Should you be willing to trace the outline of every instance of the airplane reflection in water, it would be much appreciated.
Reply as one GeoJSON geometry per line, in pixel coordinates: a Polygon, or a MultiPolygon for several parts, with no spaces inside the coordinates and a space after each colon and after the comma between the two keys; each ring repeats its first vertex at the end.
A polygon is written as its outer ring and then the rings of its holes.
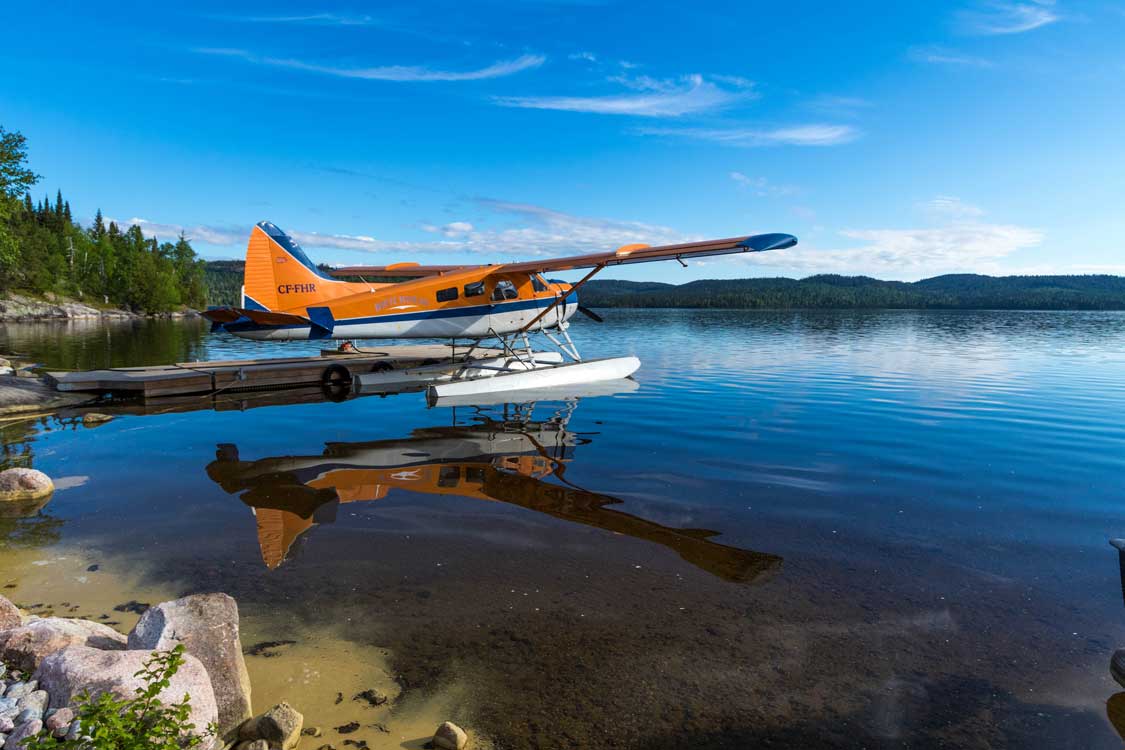
{"type": "Polygon", "coordinates": [[[571,401],[545,421],[532,420],[533,406],[505,406],[502,420],[477,413],[474,423],[454,425],[415,429],[408,438],[367,442],[328,443],[321,455],[273,457],[244,462],[235,445],[221,444],[207,472],[225,491],[238,494],[254,510],[263,560],[271,570],[282,564],[296,539],[315,525],[334,522],[339,504],[380,500],[395,490],[504,502],[565,520],[664,545],[686,561],[726,581],[753,583],[780,568],[781,557],[732,547],[709,540],[718,533],[703,529],[673,529],[610,507],[623,501],[611,496],[585,490],[569,482],[564,475],[577,447],[590,442],[588,437],[566,429],[577,402],[571,401]]]}

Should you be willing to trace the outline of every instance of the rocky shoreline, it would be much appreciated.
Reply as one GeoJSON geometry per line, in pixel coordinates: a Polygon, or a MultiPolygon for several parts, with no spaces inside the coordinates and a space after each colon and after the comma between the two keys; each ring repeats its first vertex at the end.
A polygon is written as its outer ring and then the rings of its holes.
{"type": "Polygon", "coordinates": [[[98,320],[116,321],[137,320],[146,317],[167,317],[174,318],[198,316],[198,312],[190,309],[148,316],[125,310],[110,308],[97,308],[78,301],[48,295],[47,299],[37,299],[22,295],[10,293],[0,299],[0,322],[12,322],[98,320]]]}
{"type": "MultiPolygon", "coordinates": [[[[314,750],[367,750],[368,742],[345,737],[361,728],[359,721],[326,730],[341,735],[339,745],[326,741],[325,729],[304,725],[304,717],[285,701],[256,716],[251,711],[251,688],[239,634],[237,603],[225,593],[191,595],[145,608],[138,622],[127,635],[114,630],[108,623],[82,619],[28,614],[0,595],[0,749],[18,750],[25,739],[46,734],[59,741],[84,739],[77,699],[87,691],[93,695],[108,692],[121,699],[132,698],[141,681],[137,674],[152,653],[184,645],[183,663],[157,698],[168,706],[190,695],[192,734],[205,740],[202,747],[217,750],[294,750],[304,737],[314,750]]],[[[465,750],[469,742],[466,732],[451,722],[442,723],[426,746],[443,750],[465,750]]],[[[384,705],[389,698],[374,689],[353,697],[374,705],[384,705]]]]}
{"type": "MultiPolygon", "coordinates": [[[[322,738],[326,732],[319,727],[304,727],[304,716],[283,700],[256,717],[252,710],[250,677],[244,656],[271,656],[273,650],[296,641],[272,641],[242,647],[237,601],[225,593],[192,594],[154,605],[132,601],[114,607],[114,611],[138,614],[140,618],[127,634],[117,631],[111,613],[81,618],[56,616],[54,609],[37,603],[20,607],[0,595],[0,750],[20,750],[25,739],[46,734],[59,741],[83,741],[81,696],[109,693],[120,699],[131,699],[143,684],[141,674],[151,656],[183,647],[182,663],[156,698],[167,707],[190,695],[189,721],[204,750],[293,750],[303,738],[322,738]]],[[[0,472],[0,512],[36,513],[55,491],[50,477],[34,469],[12,468],[0,472]]],[[[340,736],[338,745],[320,740],[308,745],[316,750],[369,750],[368,742],[348,736],[365,727],[389,734],[387,726],[353,720],[329,730],[340,736]]],[[[465,750],[469,736],[454,723],[443,722],[426,746],[445,750],[465,750]]],[[[361,707],[391,707],[398,697],[370,687],[351,697],[361,707]]],[[[80,611],[78,604],[63,602],[64,613],[80,611]]],[[[336,693],[336,705],[345,701],[344,693],[336,693]]]]}

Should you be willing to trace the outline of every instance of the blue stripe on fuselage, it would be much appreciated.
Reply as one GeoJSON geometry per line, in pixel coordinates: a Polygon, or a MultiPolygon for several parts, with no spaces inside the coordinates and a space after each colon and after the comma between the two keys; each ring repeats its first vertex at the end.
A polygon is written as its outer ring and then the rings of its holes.
{"type": "MultiPolygon", "coordinates": [[[[388,314],[335,320],[335,327],[372,323],[399,322],[417,320],[479,316],[492,313],[505,313],[527,309],[544,308],[551,304],[549,299],[535,299],[449,308],[437,310],[395,314],[388,314]]],[[[240,323],[236,322],[223,326],[230,331],[303,328],[308,326],[301,324],[271,325],[262,325],[254,323],[240,323]]],[[[577,305],[578,293],[570,292],[564,301],[568,305],[577,305]]]]}

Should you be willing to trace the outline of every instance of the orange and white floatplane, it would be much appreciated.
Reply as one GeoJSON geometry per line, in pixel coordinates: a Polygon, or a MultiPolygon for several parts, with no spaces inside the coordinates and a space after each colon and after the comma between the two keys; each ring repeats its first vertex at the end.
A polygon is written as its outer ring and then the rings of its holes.
{"type": "Polygon", "coordinates": [[[454,363],[443,363],[406,371],[374,373],[362,377],[360,385],[415,383],[426,387],[431,400],[528,389],[542,389],[613,380],[630,376],[641,364],[635,356],[583,360],[568,332],[570,318],[579,311],[600,322],[600,317],[578,304],[578,290],[606,267],[665,260],[685,261],[692,258],[780,249],[794,246],[798,240],[789,234],[766,234],[661,246],[627,245],[613,251],[551,259],[488,265],[420,265],[415,263],[323,269],[314,264],[296,242],[271,222],[260,222],[252,231],[247,250],[241,306],[208,309],[204,314],[216,328],[244,338],[269,341],[304,339],[440,339],[468,341],[471,348],[454,363]],[[543,273],[589,268],[576,284],[544,279],[543,273]],[[533,335],[548,341],[554,350],[535,351],[530,340],[533,335]],[[482,342],[498,340],[501,350],[483,350],[482,342]]]}

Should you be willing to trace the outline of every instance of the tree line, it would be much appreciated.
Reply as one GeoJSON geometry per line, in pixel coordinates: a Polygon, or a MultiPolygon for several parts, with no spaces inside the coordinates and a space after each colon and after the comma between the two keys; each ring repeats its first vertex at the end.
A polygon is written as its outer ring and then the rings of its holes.
{"type": "Polygon", "coordinates": [[[886,281],[862,276],[818,275],[799,280],[787,278],[758,278],[723,280],[703,280],[677,285],[654,282],[591,280],[580,291],[583,304],[592,307],[708,308],[743,309],[994,309],[1055,310],[1125,310],[1125,278],[1111,275],[1057,276],[1016,276],[998,277],[970,274],[955,274],[935,277],[915,282],[886,281]]]}
{"type": "Polygon", "coordinates": [[[0,292],[23,292],[38,296],[56,294],[89,303],[108,305],[148,313],[167,312],[185,306],[198,308],[205,304],[204,262],[197,257],[188,239],[182,234],[173,242],[160,242],[155,238],[146,238],[136,224],[124,230],[112,221],[107,223],[99,210],[90,226],[85,228],[72,217],[70,204],[58,190],[53,202],[49,195],[34,201],[30,191],[40,178],[27,167],[25,136],[0,128],[0,292]]]}

